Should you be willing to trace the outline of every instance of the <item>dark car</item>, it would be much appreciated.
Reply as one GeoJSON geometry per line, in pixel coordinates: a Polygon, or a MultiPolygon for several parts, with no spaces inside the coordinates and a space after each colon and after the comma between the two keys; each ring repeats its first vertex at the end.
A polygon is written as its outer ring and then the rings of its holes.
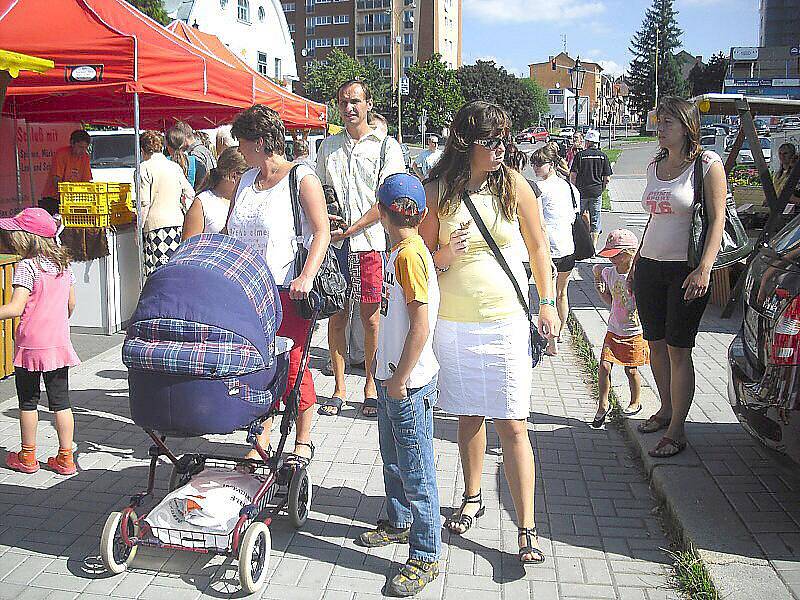
{"type": "Polygon", "coordinates": [[[800,464],[800,217],[796,217],[767,244],[758,249],[756,256],[745,275],[743,325],[728,350],[729,375],[728,396],[736,416],[746,430],[768,447],[787,455],[800,464]]]}

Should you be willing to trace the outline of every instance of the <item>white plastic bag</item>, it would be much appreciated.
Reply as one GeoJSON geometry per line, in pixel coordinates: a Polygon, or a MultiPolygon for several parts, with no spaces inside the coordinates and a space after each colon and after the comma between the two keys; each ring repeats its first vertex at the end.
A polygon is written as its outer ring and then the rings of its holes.
{"type": "Polygon", "coordinates": [[[145,520],[154,528],[154,533],[161,542],[195,548],[204,547],[227,548],[229,536],[238,520],[241,508],[252,503],[253,498],[265,479],[257,475],[228,470],[207,469],[192,478],[190,482],[167,495],[148,515],[145,520]]]}

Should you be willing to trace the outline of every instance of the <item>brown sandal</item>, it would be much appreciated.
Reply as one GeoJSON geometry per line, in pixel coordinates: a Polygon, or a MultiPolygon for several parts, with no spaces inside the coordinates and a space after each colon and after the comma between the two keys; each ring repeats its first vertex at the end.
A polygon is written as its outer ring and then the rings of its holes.
{"type": "Polygon", "coordinates": [[[645,421],[637,426],[637,430],[641,433],[653,433],[659,431],[668,427],[671,419],[664,418],[654,414],[645,421]]]}
{"type": "Polygon", "coordinates": [[[651,457],[658,458],[670,458],[682,452],[687,446],[687,441],[679,442],[665,436],[659,440],[659,441],[655,447],[647,452],[651,457]]]}

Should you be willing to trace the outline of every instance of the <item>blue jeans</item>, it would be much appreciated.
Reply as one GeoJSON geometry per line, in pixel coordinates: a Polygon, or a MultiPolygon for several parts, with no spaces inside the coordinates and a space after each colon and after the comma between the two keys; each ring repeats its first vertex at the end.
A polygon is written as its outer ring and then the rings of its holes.
{"type": "Polygon", "coordinates": [[[433,408],[437,392],[437,380],[435,378],[422,388],[408,389],[408,398],[400,400],[388,398],[386,387],[377,381],[378,402],[377,417],[387,505],[388,520],[394,527],[403,528],[410,527],[410,557],[429,562],[437,561],[441,550],[441,521],[433,449],[433,408]]]}
{"type": "Polygon", "coordinates": [[[600,231],[600,219],[602,207],[602,196],[594,197],[587,198],[581,197],[581,212],[583,213],[589,211],[590,231],[595,233],[600,231]]]}

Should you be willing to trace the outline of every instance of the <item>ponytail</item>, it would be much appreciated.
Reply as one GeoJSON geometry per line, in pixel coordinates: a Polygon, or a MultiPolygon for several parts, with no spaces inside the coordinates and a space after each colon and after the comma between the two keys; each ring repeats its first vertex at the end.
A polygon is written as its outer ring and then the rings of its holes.
{"type": "Polygon", "coordinates": [[[205,191],[214,190],[219,184],[223,178],[233,176],[241,176],[249,168],[243,156],[239,151],[237,147],[228,147],[219,156],[217,166],[213,168],[208,172],[199,189],[201,192],[205,191]]]}
{"type": "Polygon", "coordinates": [[[569,168],[564,158],[560,156],[558,146],[555,142],[551,142],[536,150],[531,157],[531,162],[539,165],[552,164],[555,171],[558,176],[565,179],[569,179],[569,168]]]}

